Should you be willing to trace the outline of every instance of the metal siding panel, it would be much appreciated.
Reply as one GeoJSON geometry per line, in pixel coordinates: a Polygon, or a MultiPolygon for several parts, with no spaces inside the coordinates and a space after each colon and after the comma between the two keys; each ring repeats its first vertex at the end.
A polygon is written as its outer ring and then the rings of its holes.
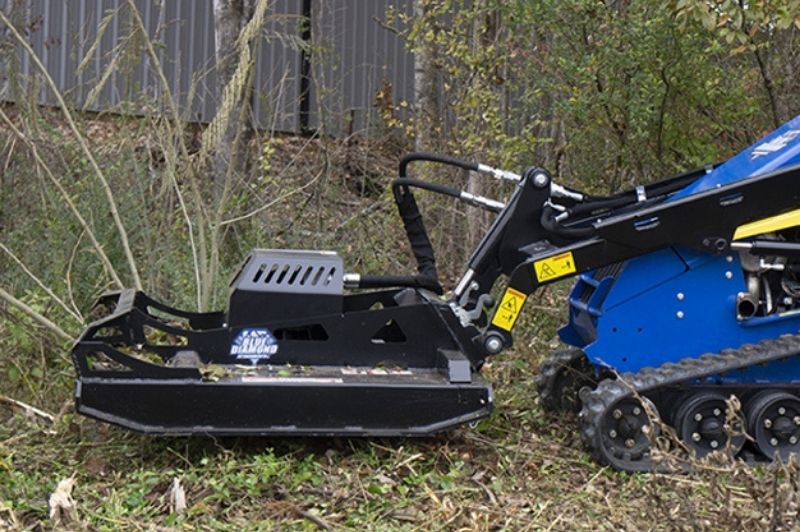
{"type": "Polygon", "coordinates": [[[79,105],[80,89],[76,73],[79,62],[79,51],[81,26],[80,11],[83,0],[70,0],[65,6],[65,14],[62,25],[62,37],[63,41],[62,52],[62,69],[63,74],[62,89],[66,101],[72,105],[79,105]]]}
{"type": "MultiPolygon", "coordinates": [[[[53,12],[53,6],[57,9],[58,5],[48,1],[43,2],[41,41],[41,48],[38,52],[40,60],[47,70],[56,85],[59,79],[57,59],[59,53],[51,54],[51,43],[54,38],[54,32],[53,25],[58,14],[53,12]]],[[[55,97],[46,81],[41,77],[41,86],[42,90],[40,98],[40,103],[51,104],[55,103],[55,97]]]]}
{"type": "MultiPolygon", "coordinates": [[[[9,81],[8,78],[9,74],[8,69],[8,55],[0,61],[0,101],[11,101],[10,88],[8,85],[9,81]]],[[[7,10],[6,0],[0,0],[0,9],[4,14],[8,15],[7,10]]],[[[14,48],[16,54],[16,45],[14,48]]],[[[5,38],[4,41],[9,38],[5,38]]]]}
{"type": "Polygon", "coordinates": [[[205,77],[206,83],[206,96],[204,100],[203,110],[204,120],[210,122],[214,115],[216,110],[216,105],[214,97],[217,91],[217,79],[216,72],[214,68],[215,60],[215,34],[213,12],[213,7],[211,0],[207,0],[206,8],[205,34],[207,37],[204,46],[205,65],[207,72],[205,77]]]}
{"type": "MultiPolygon", "coordinates": [[[[100,0],[92,1],[86,3],[86,12],[84,28],[83,54],[88,54],[92,50],[92,46],[98,35],[99,25],[103,17],[102,8],[102,4],[100,0]]],[[[87,97],[99,79],[100,57],[101,53],[99,47],[93,51],[81,76],[81,104],[85,105],[87,97]]],[[[83,55],[80,60],[83,61],[83,55]]]]}
{"type": "Polygon", "coordinates": [[[411,4],[402,0],[377,0],[367,3],[330,0],[323,7],[315,3],[314,22],[316,45],[330,48],[324,58],[317,58],[314,67],[314,82],[315,96],[312,107],[312,125],[320,128],[323,115],[328,122],[323,125],[329,133],[342,134],[354,110],[356,117],[355,129],[361,129],[375,123],[374,96],[385,80],[391,83],[394,104],[404,99],[413,103],[413,56],[405,48],[403,39],[389,31],[382,28],[378,21],[384,18],[387,7],[393,4],[398,12],[411,13],[411,4]]]}
{"type": "MultiPolygon", "coordinates": [[[[328,48],[325,54],[313,54],[309,125],[320,128],[323,115],[327,122],[324,126],[330,134],[343,134],[352,109],[357,111],[358,129],[375,123],[374,95],[385,81],[391,82],[394,104],[404,99],[413,103],[413,57],[405,48],[401,38],[382,28],[375,19],[383,19],[387,6],[393,5],[397,11],[411,13],[411,3],[403,0],[376,0],[372,2],[353,2],[345,0],[312,1],[312,31],[315,44],[328,48]]],[[[78,75],[77,68],[97,36],[97,28],[109,10],[116,10],[126,0],[64,0],[60,2],[31,0],[31,14],[34,21],[41,17],[30,37],[31,44],[68,100],[75,105],[81,105],[110,62],[116,45],[132,28],[129,13],[115,17],[107,28],[90,64],[78,75]]],[[[210,121],[216,112],[216,73],[214,67],[214,25],[212,0],[165,0],[161,2],[134,0],[146,28],[155,44],[164,72],[177,103],[184,113],[192,80],[196,81],[196,91],[189,116],[191,120],[210,121]]],[[[271,4],[264,37],[257,43],[254,82],[254,119],[259,127],[272,127],[284,131],[298,131],[301,51],[275,38],[275,32],[300,36],[298,20],[302,13],[302,2],[294,0],[276,0],[271,4]]],[[[160,81],[143,45],[137,62],[119,65],[92,108],[96,110],[113,108],[122,101],[131,101],[134,109],[157,102],[163,112],[160,81]]],[[[39,101],[53,103],[54,99],[40,84],[39,101]]],[[[22,63],[23,73],[30,70],[29,59],[24,57],[22,63]]],[[[9,0],[0,0],[1,9],[9,0]]],[[[0,87],[4,83],[0,69],[0,87]]]]}
{"type": "Polygon", "coordinates": [[[165,1],[164,26],[163,30],[164,36],[164,57],[162,63],[175,106],[180,104],[180,80],[179,76],[180,68],[177,61],[179,51],[178,32],[176,28],[177,6],[176,0],[165,1]]]}
{"type": "Polygon", "coordinates": [[[300,92],[301,52],[292,45],[290,40],[280,36],[284,35],[299,38],[301,34],[299,26],[302,15],[302,2],[287,0],[279,0],[271,4],[264,30],[264,36],[260,39],[256,51],[257,75],[254,79],[254,116],[258,127],[266,129],[273,127],[279,131],[296,132],[299,113],[298,99],[300,92]]]}
{"type": "Polygon", "coordinates": [[[174,95],[175,88],[174,83],[174,74],[175,70],[174,66],[172,44],[172,12],[170,6],[173,3],[165,0],[160,5],[158,12],[158,28],[157,32],[159,45],[158,52],[159,61],[166,81],[166,86],[162,86],[159,82],[159,92],[157,102],[158,107],[164,112],[166,109],[164,101],[168,93],[174,95]]]}
{"type": "Polygon", "coordinates": [[[187,116],[191,116],[186,107],[190,104],[189,97],[191,89],[193,70],[191,48],[192,44],[192,26],[194,11],[191,4],[181,0],[178,0],[177,28],[178,34],[178,54],[176,58],[176,64],[178,65],[179,83],[180,88],[179,99],[181,112],[187,116]]]}
{"type": "MultiPolygon", "coordinates": [[[[100,39],[100,44],[97,48],[96,53],[96,77],[95,82],[89,85],[87,93],[96,87],[96,83],[101,81],[112,55],[112,51],[116,42],[115,28],[113,20],[108,23],[100,39]]],[[[94,110],[106,110],[114,106],[114,92],[112,88],[113,76],[107,79],[94,103],[90,108],[94,110]]],[[[114,9],[116,1],[112,0],[103,0],[98,2],[99,7],[97,15],[98,21],[98,27],[102,20],[114,9]]]]}
{"type": "MultiPolygon", "coordinates": [[[[0,101],[11,101],[12,97],[10,93],[9,81],[8,77],[9,75],[8,66],[10,54],[1,60],[0,61],[0,101]]],[[[0,0],[0,10],[8,16],[6,0],[0,0]]],[[[9,36],[2,40],[12,42],[9,36]]],[[[14,46],[15,54],[18,47],[14,46]]]]}
{"type": "Polygon", "coordinates": [[[159,68],[163,70],[163,26],[162,21],[164,10],[163,2],[158,4],[148,3],[149,7],[148,20],[148,32],[152,41],[157,61],[148,59],[147,63],[148,67],[147,79],[148,93],[150,100],[150,104],[155,108],[159,108],[163,105],[162,101],[164,92],[160,76],[157,70],[159,68]]]}
{"type": "MultiPolygon", "coordinates": [[[[44,38],[45,28],[43,24],[44,2],[40,0],[34,0],[31,4],[31,25],[32,29],[29,42],[34,52],[39,58],[42,63],[46,65],[46,58],[43,54],[44,46],[44,38]]],[[[28,74],[33,80],[35,75],[35,79],[39,80],[32,87],[38,86],[39,90],[36,94],[36,101],[40,103],[44,103],[45,96],[44,91],[44,87],[41,81],[41,73],[30,57],[27,58],[30,63],[30,73],[28,74]]]]}
{"type": "MultiPolygon", "coordinates": [[[[116,11],[110,23],[111,34],[104,49],[103,68],[104,70],[112,64],[115,59],[116,55],[115,49],[120,39],[120,34],[119,21],[120,17],[119,8],[119,0],[111,0],[107,6],[106,13],[110,10],[116,11]]],[[[117,84],[118,80],[118,67],[114,67],[110,77],[106,83],[103,91],[106,98],[106,105],[109,107],[115,107],[120,103],[121,99],[117,84]]],[[[104,107],[102,101],[99,106],[104,107]]]]}

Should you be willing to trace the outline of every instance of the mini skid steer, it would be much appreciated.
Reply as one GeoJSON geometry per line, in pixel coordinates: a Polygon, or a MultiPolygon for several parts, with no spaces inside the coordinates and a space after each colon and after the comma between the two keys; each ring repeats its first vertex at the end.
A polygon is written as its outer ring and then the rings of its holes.
{"type": "Polygon", "coordinates": [[[479,372],[487,359],[512,346],[512,330],[528,297],[540,287],[575,275],[578,280],[568,299],[569,321],[559,333],[567,348],[554,352],[543,362],[537,381],[541,403],[555,414],[577,411],[583,439],[595,458],[616,468],[630,471],[650,469],[650,421],[646,411],[654,409],[699,456],[724,448],[749,461],[783,460],[800,449],[800,116],[727,161],[607,197],[596,197],[556,184],[544,168],[530,167],[520,174],[442,156],[418,153],[404,157],[392,190],[418,266],[416,275],[361,275],[348,273],[336,252],[256,249],[245,258],[230,282],[229,306],[224,312],[196,313],[175,309],[132,289],[102,295],[93,315],[98,317],[82,334],[71,352],[78,375],[75,394],[78,412],[128,429],[160,435],[423,436],[489,416],[493,390],[479,372]],[[457,285],[445,294],[439,283],[433,250],[413,192],[416,188],[442,194],[497,213],[493,223],[472,254],[457,285]],[[408,167],[414,161],[430,161],[482,173],[513,183],[513,191],[504,203],[408,176],[408,167]],[[726,399],[733,394],[743,406],[740,419],[751,440],[726,428],[726,399]],[[505,287],[494,287],[500,277],[508,279],[505,287]]]}

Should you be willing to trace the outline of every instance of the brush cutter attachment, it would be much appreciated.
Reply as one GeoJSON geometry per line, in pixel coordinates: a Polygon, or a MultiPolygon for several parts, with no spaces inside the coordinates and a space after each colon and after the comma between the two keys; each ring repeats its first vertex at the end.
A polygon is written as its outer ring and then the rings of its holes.
{"type": "Polygon", "coordinates": [[[141,432],[161,434],[384,435],[424,435],[489,415],[492,400],[490,386],[473,370],[457,339],[448,333],[448,308],[426,291],[407,288],[344,296],[342,263],[338,254],[325,252],[255,250],[243,263],[230,286],[230,304],[226,313],[191,313],[168,307],[133,289],[104,295],[94,310],[101,317],[89,326],[72,352],[78,372],[76,395],[78,412],[141,432]]]}

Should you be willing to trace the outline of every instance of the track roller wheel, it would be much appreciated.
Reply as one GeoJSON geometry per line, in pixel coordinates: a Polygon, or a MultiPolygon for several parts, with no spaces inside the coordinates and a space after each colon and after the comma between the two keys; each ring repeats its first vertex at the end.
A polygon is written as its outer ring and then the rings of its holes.
{"type": "Polygon", "coordinates": [[[686,394],[676,412],[674,419],[674,427],[679,436],[689,448],[700,458],[714,452],[730,449],[732,457],[739,453],[745,441],[745,437],[740,422],[729,431],[725,427],[727,408],[726,397],[719,393],[706,391],[695,391],[686,394]]]}
{"type": "Polygon", "coordinates": [[[787,460],[791,454],[800,453],[800,399],[794,395],[784,391],[765,390],[757,394],[747,403],[747,418],[749,422],[749,431],[760,451],[768,458],[772,460],[779,456],[782,460],[787,460]]]}
{"type": "Polygon", "coordinates": [[[571,412],[578,413],[582,407],[578,392],[585,386],[594,387],[596,383],[593,374],[593,368],[581,349],[565,349],[552,352],[542,363],[536,379],[536,386],[541,404],[546,412],[555,413],[571,412]]]}
{"type": "MultiPolygon", "coordinates": [[[[581,393],[583,408],[579,414],[583,438],[595,458],[602,463],[627,471],[645,471],[650,469],[650,458],[651,437],[658,428],[652,424],[645,408],[638,398],[627,396],[627,388],[617,381],[607,380],[601,382],[597,389],[581,393]]],[[[645,398],[651,408],[655,413],[655,406],[645,398]]]]}

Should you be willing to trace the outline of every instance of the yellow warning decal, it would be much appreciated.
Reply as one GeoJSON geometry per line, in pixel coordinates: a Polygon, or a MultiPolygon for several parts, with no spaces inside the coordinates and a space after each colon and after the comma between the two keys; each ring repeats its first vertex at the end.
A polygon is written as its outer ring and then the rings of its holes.
{"type": "Polygon", "coordinates": [[[509,287],[505,291],[500,304],[492,320],[492,324],[507,331],[511,330],[521,311],[527,296],[521,292],[509,287]]]}
{"type": "Polygon", "coordinates": [[[534,267],[537,280],[540,282],[548,281],[568,275],[577,272],[572,252],[568,252],[543,259],[534,263],[534,267]]]}

